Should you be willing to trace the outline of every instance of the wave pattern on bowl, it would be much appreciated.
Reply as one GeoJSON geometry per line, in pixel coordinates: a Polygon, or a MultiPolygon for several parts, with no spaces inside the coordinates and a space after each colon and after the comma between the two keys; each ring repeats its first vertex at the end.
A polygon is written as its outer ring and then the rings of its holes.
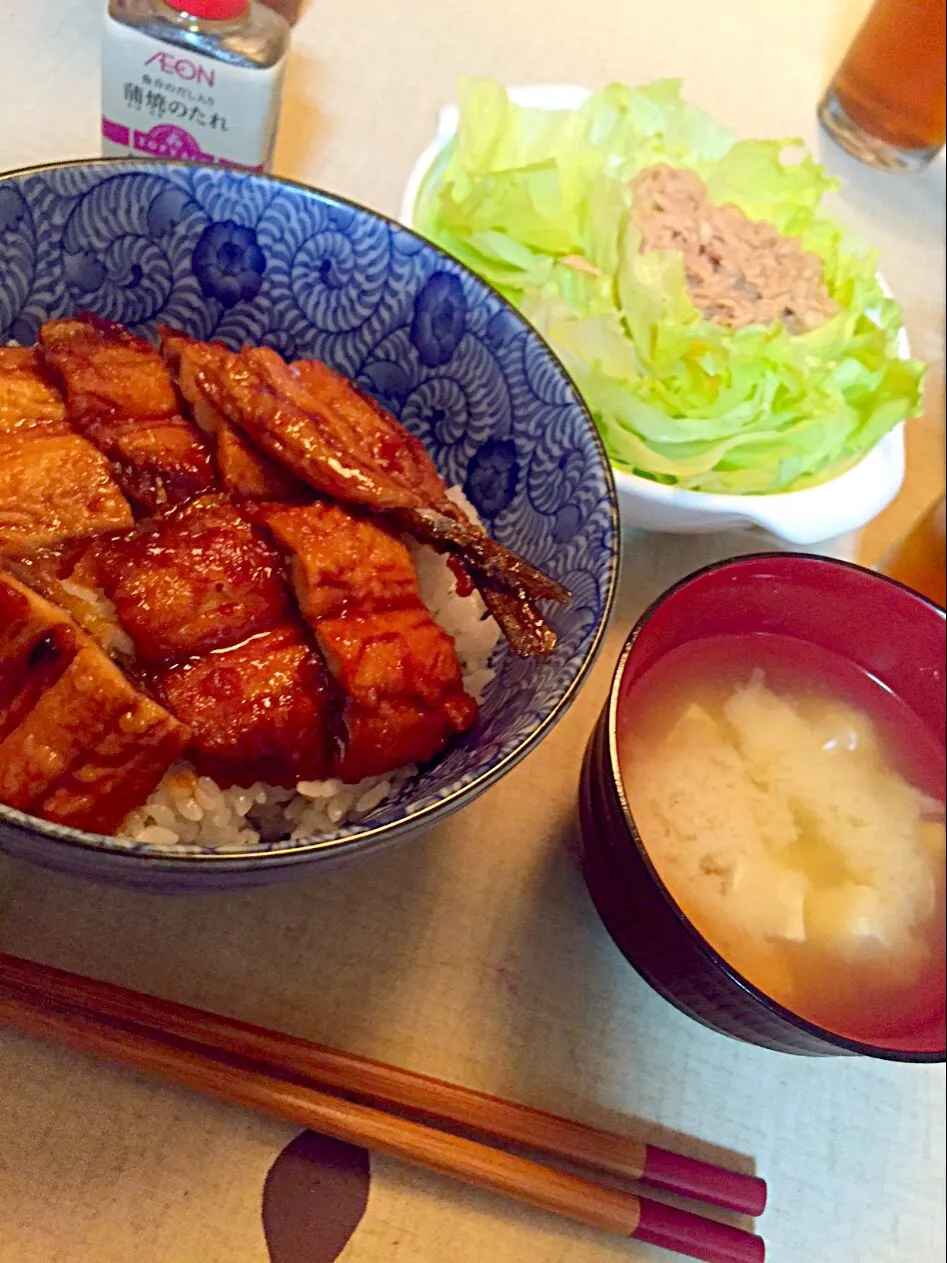
{"type": "MultiPolygon", "coordinates": [[[[413,784],[370,816],[373,830],[459,805],[519,759],[566,706],[597,651],[615,586],[618,538],[612,479],[593,425],[562,369],[538,335],[497,295],[467,270],[406,229],[330,195],[246,173],[162,163],[84,162],[22,172],[0,179],[0,341],[33,342],[41,322],[85,308],[151,335],[164,323],[200,338],[271,345],[287,357],[319,357],[346,374],[397,416],[426,444],[446,482],[461,485],[491,533],[573,590],[571,604],[550,613],[560,644],[549,660],[521,661],[503,646],[490,664],[496,669],[477,727],[413,784]]],[[[97,847],[168,857],[173,848],[125,842],[58,828],[0,806],[0,843],[14,849],[24,829],[97,847]]],[[[367,829],[362,822],[318,842],[324,848],[367,829]]],[[[287,843],[260,844],[258,851],[287,849],[287,843]]]]}

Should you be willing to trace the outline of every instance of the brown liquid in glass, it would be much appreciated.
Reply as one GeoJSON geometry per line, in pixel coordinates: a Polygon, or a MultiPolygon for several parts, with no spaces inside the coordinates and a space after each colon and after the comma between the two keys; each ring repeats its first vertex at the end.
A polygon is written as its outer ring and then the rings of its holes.
{"type": "Polygon", "coordinates": [[[899,149],[936,149],[945,143],[945,0],[876,0],[836,75],[833,85],[837,98],[848,116],[868,134],[899,149]]]}
{"type": "Polygon", "coordinates": [[[947,591],[945,547],[945,502],[943,499],[919,520],[905,539],[888,557],[880,568],[881,572],[915,590],[942,607],[947,606],[947,591]]]}

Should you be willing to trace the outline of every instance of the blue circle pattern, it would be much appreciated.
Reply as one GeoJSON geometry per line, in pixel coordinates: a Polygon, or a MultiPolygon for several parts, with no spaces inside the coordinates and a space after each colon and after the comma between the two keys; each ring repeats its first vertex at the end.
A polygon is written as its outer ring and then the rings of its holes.
{"type": "Polygon", "coordinates": [[[512,503],[518,486],[520,469],[515,441],[508,438],[489,438],[480,445],[473,455],[468,468],[464,488],[466,496],[473,504],[482,518],[492,522],[498,515],[512,503]]]}
{"type": "Polygon", "coordinates": [[[216,299],[226,308],[233,308],[238,302],[252,300],[261,289],[266,260],[257,242],[255,230],[229,220],[210,224],[205,228],[194,249],[192,257],[192,269],[205,296],[216,299]]]}
{"type": "Polygon", "coordinates": [[[463,287],[457,277],[446,271],[437,271],[429,278],[415,298],[410,337],[421,363],[429,368],[448,364],[460,344],[465,329],[466,303],[463,287]]]}
{"type": "Polygon", "coordinates": [[[567,376],[540,338],[490,288],[435,248],[394,223],[323,193],[226,170],[155,163],[111,162],[67,165],[0,178],[0,341],[32,342],[41,322],[87,308],[149,335],[166,323],[198,337],[272,345],[288,357],[318,357],[353,378],[423,440],[448,484],[460,484],[497,537],[568,586],[575,593],[570,605],[547,612],[561,640],[551,659],[522,661],[501,645],[494,656],[497,675],[486,696],[478,725],[398,800],[385,804],[370,817],[372,825],[396,822],[449,797],[516,753],[558,705],[586,663],[607,614],[617,565],[618,530],[611,476],[593,428],[567,376]]]}

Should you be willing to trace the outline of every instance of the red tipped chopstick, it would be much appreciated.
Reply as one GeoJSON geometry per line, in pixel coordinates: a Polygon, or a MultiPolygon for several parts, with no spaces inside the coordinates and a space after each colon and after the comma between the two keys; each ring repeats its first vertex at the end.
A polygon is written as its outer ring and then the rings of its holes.
{"type": "MultiPolygon", "coordinates": [[[[317,1090],[309,1083],[288,1080],[270,1065],[246,1059],[218,1043],[211,1046],[157,1024],[153,1008],[168,1003],[0,955],[0,1020],[42,1037],[55,1039],[71,1048],[116,1061],[243,1106],[249,1106],[346,1141],[372,1148],[596,1227],[663,1246],[709,1263],[762,1263],[764,1242],[756,1235],[540,1164],[386,1112],[375,1106],[317,1090]],[[89,1001],[88,988],[106,988],[121,1005],[143,1004],[155,1025],[107,1014],[89,1001]],[[56,984],[53,990],[41,985],[49,980],[56,984]]],[[[227,1020],[174,1005],[174,1010],[227,1025],[227,1020]]],[[[285,1037],[251,1027],[247,1029],[279,1046],[285,1037]]]]}
{"type": "Polygon", "coordinates": [[[45,1007],[24,991],[0,982],[0,1020],[29,1033],[56,1040],[70,1048],[147,1071],[175,1083],[308,1127],[340,1140],[370,1148],[604,1230],[657,1244],[708,1263],[764,1263],[764,1244],[758,1236],[609,1187],[600,1186],[576,1176],[384,1112],[341,1097],[335,1097],[230,1060],[217,1060],[208,1048],[181,1040],[163,1042],[153,1030],[96,1019],[84,1010],[45,1007]]]}
{"type": "Polygon", "coordinates": [[[39,1000],[69,1006],[80,1006],[104,1018],[139,1025],[270,1067],[283,1077],[296,1077],[319,1089],[345,1094],[387,1110],[408,1109],[436,1123],[470,1129],[491,1142],[511,1142],[594,1171],[637,1181],[712,1205],[757,1218],[765,1207],[767,1190],[764,1180],[488,1095],[301,1039],[0,953],[0,981],[35,993],[39,1000]]]}

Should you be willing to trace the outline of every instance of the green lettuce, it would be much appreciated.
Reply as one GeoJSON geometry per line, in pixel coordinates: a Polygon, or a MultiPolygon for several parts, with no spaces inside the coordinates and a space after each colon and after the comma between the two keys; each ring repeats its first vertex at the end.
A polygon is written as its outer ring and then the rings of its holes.
{"type": "Polygon", "coordinates": [[[834,476],[861,458],[886,432],[919,410],[924,368],[897,355],[901,311],[878,284],[875,255],[855,249],[821,203],[834,184],[810,156],[786,162],[786,152],[799,141],[740,141],[682,98],[678,81],[662,81],[635,90],[613,83],[573,111],[521,108],[493,81],[467,79],[459,84],[460,128],[424,179],[414,213],[417,227],[510,299],[549,340],[584,394],[615,467],[660,481],[706,492],[752,494],[793,490],[834,476]],[[713,202],[734,204],[752,218],[768,221],[819,255],[837,314],[811,333],[790,334],[781,323],[730,330],[706,320],[690,299],[680,255],[642,251],[630,214],[630,181],[644,168],[659,162],[694,170],[705,182],[713,202]]]}

